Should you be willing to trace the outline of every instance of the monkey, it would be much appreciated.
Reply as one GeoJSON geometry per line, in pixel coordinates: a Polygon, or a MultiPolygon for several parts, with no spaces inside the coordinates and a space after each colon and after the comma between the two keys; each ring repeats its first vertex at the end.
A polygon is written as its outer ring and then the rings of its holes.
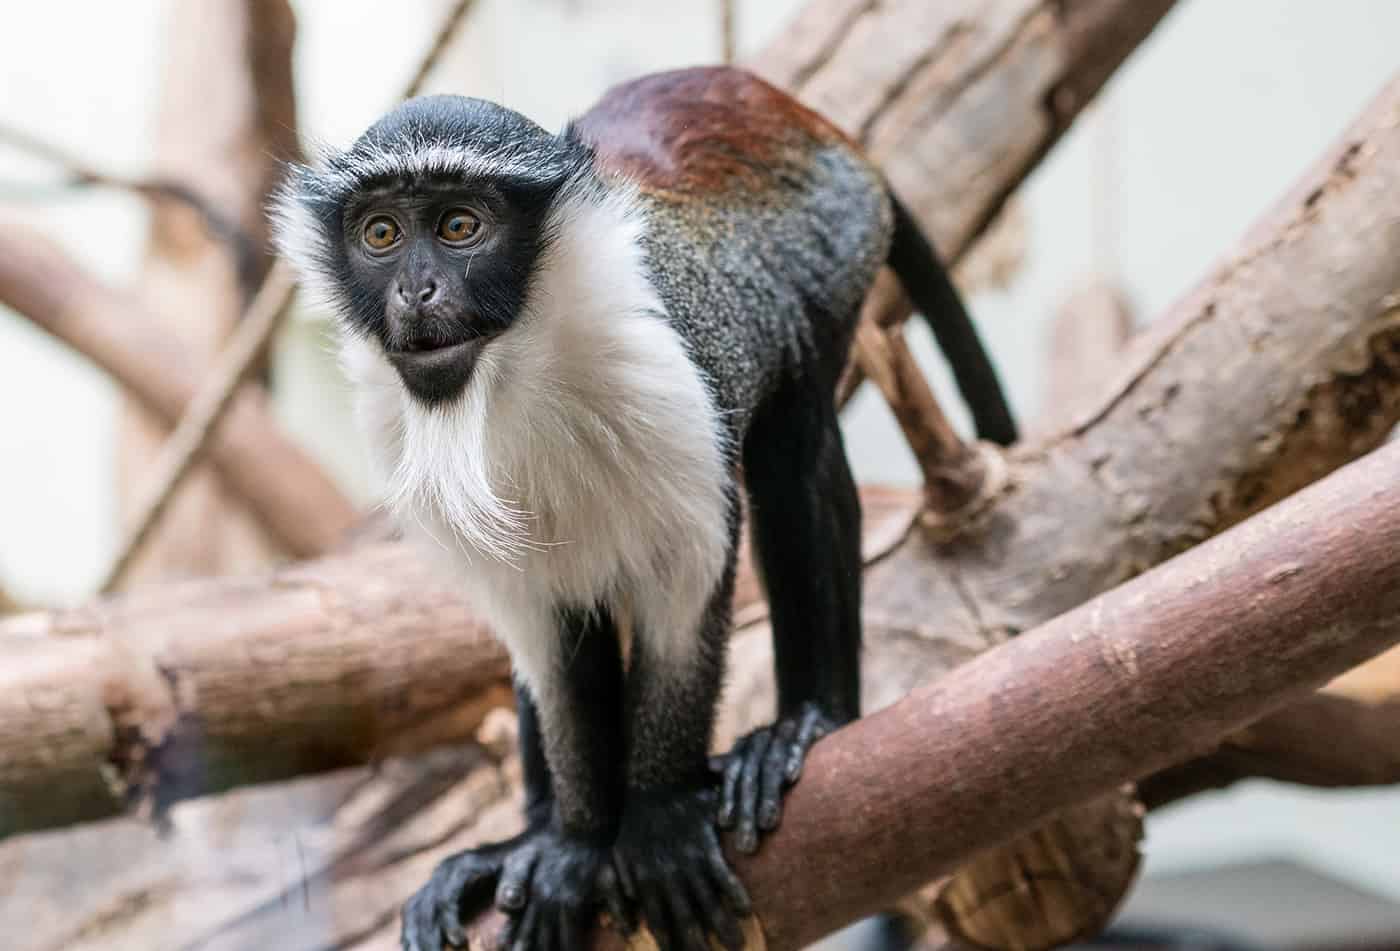
{"type": "Polygon", "coordinates": [[[511,654],[525,794],[525,829],[516,837],[449,856],[403,908],[403,947],[415,951],[464,944],[467,920],[492,901],[507,914],[506,947],[566,951],[582,948],[599,909],[628,931],[643,918],[663,949],[740,948],[749,898],[721,850],[721,828],[746,853],[780,823],[781,803],[815,741],[860,715],[860,508],[833,401],[866,293],[886,263],[932,326],[982,438],[1007,444],[1016,430],[989,355],[935,251],[873,163],[833,124],[756,76],[735,67],[700,67],[652,74],[614,87],[556,134],[496,102],[447,94],[413,98],[387,113],[350,146],[291,169],[273,204],[276,245],[307,287],[336,311],[358,419],[402,529],[448,572],[511,654]],[[712,759],[709,746],[721,690],[741,529],[740,491],[747,494],[750,539],[770,605],[778,699],[776,720],[712,759]]]}

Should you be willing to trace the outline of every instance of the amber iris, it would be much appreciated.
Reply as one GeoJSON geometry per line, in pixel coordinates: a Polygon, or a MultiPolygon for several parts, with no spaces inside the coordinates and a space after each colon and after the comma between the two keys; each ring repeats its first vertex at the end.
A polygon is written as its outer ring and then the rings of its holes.
{"type": "Polygon", "coordinates": [[[480,219],[467,209],[454,209],[447,212],[441,219],[438,226],[438,236],[443,240],[449,243],[462,243],[470,240],[478,234],[481,226],[480,219]]]}
{"type": "Polygon", "coordinates": [[[368,220],[365,225],[363,235],[364,242],[371,249],[377,251],[383,251],[395,244],[399,239],[399,228],[395,221],[387,216],[379,215],[368,220]]]}

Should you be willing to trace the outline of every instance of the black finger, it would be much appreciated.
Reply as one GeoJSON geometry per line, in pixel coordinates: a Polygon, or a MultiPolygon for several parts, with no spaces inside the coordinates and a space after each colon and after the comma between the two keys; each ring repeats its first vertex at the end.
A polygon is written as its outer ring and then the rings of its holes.
{"type": "Polygon", "coordinates": [[[535,850],[526,848],[515,851],[505,862],[502,870],[495,897],[495,904],[501,910],[507,912],[518,912],[527,905],[529,897],[529,882],[536,859],[537,854],[535,850]]]}
{"type": "Polygon", "coordinates": [[[692,897],[706,933],[715,935],[727,951],[742,951],[743,942],[741,930],[725,905],[702,862],[694,864],[688,879],[692,897]]]}
{"type": "Polygon", "coordinates": [[[523,914],[518,919],[518,925],[514,930],[513,939],[509,945],[510,951],[541,951],[543,946],[538,943],[541,939],[539,923],[540,915],[538,904],[532,903],[525,910],[523,914]]]}
{"type": "Polygon", "coordinates": [[[772,738],[767,730],[752,735],[750,748],[746,752],[740,791],[736,837],[736,845],[741,852],[753,853],[758,847],[757,810],[762,769],[772,738]]]}
{"type": "Polygon", "coordinates": [[[558,929],[558,914],[551,915],[548,908],[543,908],[537,916],[537,930],[532,943],[524,947],[523,951],[559,951],[563,948],[561,936],[558,929]]]}
{"type": "Polygon", "coordinates": [[[801,774],[807,752],[814,743],[830,731],[829,722],[816,706],[808,706],[801,719],[796,739],[789,758],[785,772],[788,783],[795,782],[801,774]]]}
{"type": "Polygon", "coordinates": [[[733,825],[738,807],[739,786],[749,742],[749,738],[742,738],[736,743],[734,748],[726,759],[723,783],[723,792],[717,822],[722,828],[728,828],[733,825]]]}
{"type": "Polygon", "coordinates": [[[423,917],[428,917],[427,925],[431,925],[431,915],[425,915],[421,891],[405,905],[402,911],[401,945],[404,951],[424,951],[428,947],[425,937],[423,917]]]}
{"type": "Polygon", "coordinates": [[[563,951],[588,951],[584,940],[586,932],[583,917],[577,908],[572,906],[566,906],[560,909],[555,929],[557,945],[563,951]]]}
{"type": "Polygon", "coordinates": [[[692,905],[689,892],[681,872],[677,869],[670,875],[665,888],[665,896],[669,905],[671,928],[670,941],[662,947],[684,949],[688,951],[707,951],[700,922],[692,905]]]}
{"type": "Polygon", "coordinates": [[[492,951],[511,951],[515,946],[515,939],[519,932],[523,917],[512,916],[507,918],[506,922],[501,928],[497,936],[496,946],[492,951]]]}
{"type": "Polygon", "coordinates": [[[638,896],[634,873],[623,854],[615,850],[613,854],[613,866],[615,870],[624,895],[631,901],[636,901],[638,896]]]}
{"type": "Polygon", "coordinates": [[[705,837],[705,855],[711,879],[718,885],[729,907],[738,918],[747,917],[751,912],[751,903],[744,886],[730,867],[721,850],[717,836],[712,833],[705,837]]]}
{"type": "Polygon", "coordinates": [[[487,868],[475,863],[458,862],[452,869],[442,896],[443,900],[438,910],[441,921],[442,934],[451,945],[466,945],[466,924],[463,920],[465,908],[470,904],[472,916],[479,910],[480,886],[483,878],[490,879],[487,868]]]}
{"type": "Polygon", "coordinates": [[[670,940],[670,920],[665,903],[660,900],[659,889],[655,883],[648,883],[649,887],[643,888],[640,895],[643,913],[647,926],[660,949],[669,949],[675,946],[670,940]]]}
{"type": "MultiPolygon", "coordinates": [[[[787,784],[786,771],[791,749],[791,735],[785,743],[781,736],[772,743],[765,758],[762,770],[761,791],[758,807],[757,819],[759,828],[764,831],[769,831],[777,827],[781,812],[783,790],[787,784]]],[[[790,735],[794,729],[790,720],[784,724],[790,735]]]]}
{"type": "Polygon", "coordinates": [[[617,929],[630,936],[636,929],[636,923],[628,903],[624,896],[619,874],[612,863],[603,867],[599,874],[598,885],[604,907],[617,929]]]}

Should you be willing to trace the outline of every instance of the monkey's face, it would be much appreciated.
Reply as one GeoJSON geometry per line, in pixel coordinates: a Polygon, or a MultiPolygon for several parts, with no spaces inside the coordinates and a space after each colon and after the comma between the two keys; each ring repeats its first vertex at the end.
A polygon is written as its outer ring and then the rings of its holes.
{"type": "Polygon", "coordinates": [[[454,398],[463,391],[482,352],[520,317],[539,250],[541,219],[538,203],[489,183],[438,181],[367,190],[353,196],[342,214],[344,256],[352,306],[348,317],[360,330],[376,336],[409,392],[429,405],[454,398]]]}
{"type": "Polygon", "coordinates": [[[482,352],[519,320],[546,236],[546,221],[554,196],[587,157],[575,145],[495,103],[455,96],[427,96],[405,102],[381,118],[346,151],[326,154],[318,166],[295,166],[273,203],[278,247],[319,294],[334,304],[351,332],[376,338],[413,397],[429,405],[451,400],[463,392],[482,352]]]}

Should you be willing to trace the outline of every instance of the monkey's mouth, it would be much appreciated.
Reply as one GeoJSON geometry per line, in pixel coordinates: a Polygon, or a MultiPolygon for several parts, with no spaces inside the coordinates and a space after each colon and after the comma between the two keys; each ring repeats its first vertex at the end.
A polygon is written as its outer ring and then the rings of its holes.
{"type": "Polygon", "coordinates": [[[410,392],[421,401],[432,404],[448,400],[460,393],[469,381],[480,355],[493,336],[481,334],[460,342],[442,345],[425,345],[417,341],[407,348],[386,350],[386,356],[410,392]]]}

